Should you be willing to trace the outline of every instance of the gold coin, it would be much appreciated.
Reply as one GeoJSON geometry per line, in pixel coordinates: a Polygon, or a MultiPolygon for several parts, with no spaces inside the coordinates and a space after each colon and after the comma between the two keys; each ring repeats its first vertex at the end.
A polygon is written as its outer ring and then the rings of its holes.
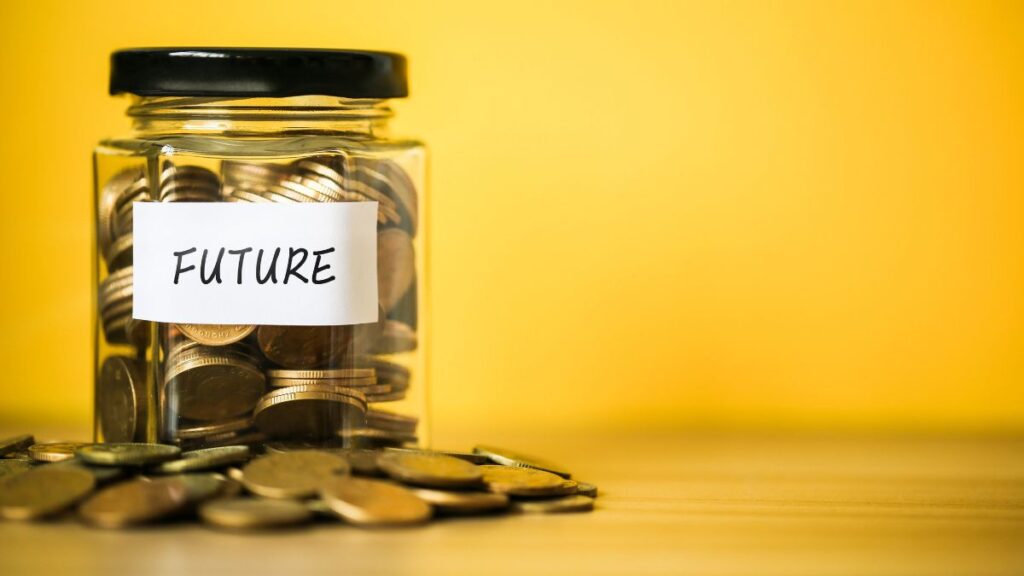
{"type": "Polygon", "coordinates": [[[486,456],[496,463],[508,466],[531,468],[541,470],[555,474],[568,479],[572,475],[562,467],[554,463],[546,461],[536,457],[500,448],[492,446],[478,445],[472,450],[476,453],[481,454],[486,456]]]}
{"type": "Polygon", "coordinates": [[[86,463],[97,465],[112,466],[138,466],[158,463],[173,459],[180,455],[181,450],[176,446],[162,444],[134,443],[114,443],[96,444],[83,447],[77,451],[77,455],[86,463]]]}
{"type": "Polygon", "coordinates": [[[43,462],[57,462],[74,458],[77,450],[90,445],[86,443],[68,442],[36,443],[28,448],[29,455],[32,459],[43,462]]]}
{"type": "Polygon", "coordinates": [[[109,179],[101,189],[97,207],[97,240],[101,254],[105,253],[115,237],[114,220],[118,198],[124,194],[133,183],[144,177],[143,169],[137,165],[122,170],[109,179]]]}
{"type": "Polygon", "coordinates": [[[387,228],[378,233],[377,243],[378,259],[378,290],[380,303],[386,312],[390,312],[406,293],[415,279],[415,255],[411,236],[405,231],[399,228],[387,228]]]}
{"type": "Polygon", "coordinates": [[[204,504],[199,510],[199,515],[204,522],[221,528],[238,529],[261,529],[288,526],[304,523],[312,518],[313,513],[304,503],[288,500],[276,500],[257,498],[235,498],[217,500],[204,504]]]}
{"type": "Polygon", "coordinates": [[[95,478],[83,469],[69,466],[42,466],[7,476],[0,483],[0,517],[17,520],[29,520],[53,515],[69,507],[92,491],[95,485],[95,478]]]}
{"type": "Polygon", "coordinates": [[[483,475],[483,480],[491,491],[516,496],[545,496],[558,495],[564,493],[564,479],[554,474],[537,469],[497,465],[483,465],[478,467],[483,475]]]}
{"type": "Polygon", "coordinates": [[[119,237],[113,241],[105,255],[107,264],[109,270],[114,270],[126,267],[132,265],[133,251],[133,235],[129,233],[119,237]]]}
{"type": "Polygon", "coordinates": [[[421,452],[440,454],[464,460],[476,465],[488,464],[493,462],[484,456],[478,454],[465,452],[444,450],[429,450],[417,448],[387,447],[384,451],[411,452],[423,453],[421,452]]]}
{"type": "Polygon", "coordinates": [[[180,453],[180,459],[163,462],[152,470],[157,473],[166,474],[192,472],[221,468],[246,461],[250,458],[250,447],[241,445],[234,445],[194,450],[180,453]]]}
{"type": "Polygon", "coordinates": [[[200,439],[212,436],[217,436],[230,433],[243,431],[249,429],[252,425],[251,419],[248,416],[230,421],[192,426],[185,428],[179,428],[177,431],[177,437],[182,440],[200,439]]]}
{"type": "Polygon", "coordinates": [[[187,337],[201,344],[211,346],[222,346],[234,343],[242,340],[251,334],[257,328],[253,325],[198,324],[176,324],[179,330],[187,337]]]}
{"type": "Polygon", "coordinates": [[[417,436],[413,434],[368,428],[346,428],[338,431],[337,436],[347,441],[346,445],[358,447],[399,447],[405,444],[415,444],[418,440],[417,436]]]}
{"type": "Polygon", "coordinates": [[[275,379],[308,379],[312,380],[329,379],[353,379],[376,378],[376,371],[372,368],[346,368],[342,369],[318,370],[299,370],[271,369],[267,371],[268,378],[275,379]]]}
{"type": "Polygon", "coordinates": [[[265,389],[265,376],[258,366],[231,355],[220,355],[188,358],[172,365],[165,375],[165,395],[170,406],[176,408],[178,415],[189,419],[205,421],[223,421],[250,412],[256,404],[265,389]]]}
{"type": "Polygon", "coordinates": [[[254,460],[245,466],[242,471],[242,483],[251,493],[270,498],[303,498],[314,495],[330,480],[340,475],[346,475],[350,472],[347,460],[337,455],[321,451],[309,450],[271,454],[254,460]]]}
{"type": "Polygon", "coordinates": [[[581,512],[589,511],[593,510],[595,501],[592,497],[580,495],[571,495],[558,498],[527,501],[517,501],[512,503],[512,510],[524,513],[558,513],[581,512]]]}
{"type": "Polygon", "coordinates": [[[342,477],[333,479],[324,485],[320,493],[321,499],[339,516],[350,523],[363,526],[388,526],[417,524],[427,521],[431,515],[431,506],[407,489],[387,482],[353,477],[342,477]]]}
{"type": "Polygon", "coordinates": [[[83,503],[79,508],[79,513],[83,520],[92,525],[104,528],[118,528],[150,522],[171,516],[183,511],[189,502],[187,488],[184,483],[177,481],[148,481],[138,479],[115,484],[97,493],[83,503]]]}
{"type": "Polygon", "coordinates": [[[21,459],[9,458],[0,459],[0,480],[6,477],[32,468],[32,464],[31,461],[21,459]]]}
{"type": "MultiPolygon", "coordinates": [[[[361,378],[327,379],[323,378],[319,379],[313,378],[309,379],[289,378],[271,378],[269,381],[270,385],[276,387],[283,387],[301,385],[319,385],[343,387],[358,388],[373,387],[377,385],[376,377],[363,377],[361,378]]],[[[385,390],[390,391],[390,386],[384,386],[385,390]]]]}
{"type": "Polygon", "coordinates": [[[319,385],[304,385],[276,389],[262,397],[254,409],[254,422],[258,429],[272,438],[297,439],[324,439],[333,437],[335,431],[363,426],[365,421],[366,396],[354,389],[319,385]]]}
{"type": "Polygon", "coordinates": [[[316,369],[329,364],[343,355],[351,345],[353,330],[351,326],[260,326],[257,330],[257,340],[265,356],[277,365],[293,369],[316,369]]]}
{"type": "Polygon", "coordinates": [[[506,494],[483,492],[470,492],[466,491],[460,492],[421,488],[413,488],[413,493],[417,496],[441,511],[453,514],[466,514],[490,512],[507,508],[509,504],[509,498],[506,494]]]}
{"type": "Polygon", "coordinates": [[[386,320],[380,335],[373,347],[373,352],[379,354],[394,354],[414,350],[418,347],[418,342],[415,330],[407,324],[396,320],[386,320]]]}
{"type": "Polygon", "coordinates": [[[598,487],[593,484],[585,482],[577,482],[576,493],[584,496],[588,496],[594,498],[598,497],[598,487]]]}
{"type": "Polygon", "coordinates": [[[151,481],[158,482],[172,482],[181,484],[185,488],[186,498],[189,504],[195,505],[217,497],[222,497],[226,489],[235,483],[224,476],[216,473],[184,473],[165,477],[151,481]]]}
{"type": "Polygon", "coordinates": [[[129,442],[135,439],[137,432],[144,429],[145,407],[142,398],[144,392],[140,367],[133,358],[122,356],[112,356],[104,359],[96,385],[96,404],[98,423],[102,437],[105,442],[129,442]]]}
{"type": "Polygon", "coordinates": [[[386,451],[378,457],[378,466],[392,478],[401,482],[421,486],[448,488],[477,486],[481,484],[482,474],[478,467],[466,461],[439,454],[391,451],[386,451]]]}
{"type": "Polygon", "coordinates": [[[27,434],[0,439],[0,456],[5,456],[8,454],[25,450],[30,446],[35,443],[34,436],[27,434]]]}

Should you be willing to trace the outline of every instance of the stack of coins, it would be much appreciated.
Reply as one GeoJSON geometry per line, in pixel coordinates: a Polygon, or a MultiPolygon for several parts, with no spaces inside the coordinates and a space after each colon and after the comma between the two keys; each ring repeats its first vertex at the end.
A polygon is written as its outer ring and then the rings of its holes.
{"type": "MultiPolygon", "coordinates": [[[[45,520],[75,513],[87,526],[106,529],[121,529],[164,522],[196,520],[220,529],[255,530],[312,523],[315,518],[363,527],[407,526],[429,522],[432,517],[512,513],[541,514],[590,511],[594,509],[597,487],[576,480],[561,466],[494,447],[477,447],[473,453],[395,449],[311,449],[306,442],[268,443],[266,454],[255,456],[250,447],[238,445],[184,451],[178,446],[129,442],[96,444],[68,443],[37,443],[30,434],[0,440],[0,518],[25,521],[45,520]]],[[[408,430],[408,422],[389,414],[370,415],[408,430]]]]}
{"type": "MultiPolygon", "coordinates": [[[[101,189],[98,204],[98,243],[108,271],[99,288],[99,316],[106,343],[133,347],[139,374],[150,373],[148,362],[156,362],[158,437],[188,448],[276,441],[318,442],[323,445],[361,446],[399,445],[417,442],[418,419],[394,414],[396,420],[366,419],[370,405],[403,400],[407,395],[412,374],[392,356],[417,349],[415,236],[417,231],[418,203],[414,182],[395,161],[366,156],[318,155],[285,162],[224,159],[217,165],[192,165],[179,158],[152,171],[139,166],[119,171],[101,189]],[[133,202],[378,202],[378,267],[379,322],[355,326],[248,326],[159,324],[159,340],[149,354],[150,323],[132,318],[132,265],[133,202]],[[150,186],[147,174],[159,174],[158,186],[150,186]]],[[[144,425],[147,398],[140,388],[132,396],[123,385],[111,385],[102,398],[116,398],[116,407],[98,407],[98,426],[104,440],[138,439],[144,425]],[[116,417],[134,424],[121,427],[105,421],[116,417]]]]}

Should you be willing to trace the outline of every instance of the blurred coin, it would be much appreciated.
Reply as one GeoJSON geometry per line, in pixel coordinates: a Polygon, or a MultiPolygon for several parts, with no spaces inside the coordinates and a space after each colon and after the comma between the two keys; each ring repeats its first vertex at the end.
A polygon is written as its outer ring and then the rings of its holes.
{"type": "Polygon", "coordinates": [[[274,379],[306,379],[310,380],[329,379],[354,379],[375,378],[376,374],[374,368],[347,368],[343,369],[317,370],[301,370],[271,369],[267,371],[267,377],[274,379]]]}
{"type": "Polygon", "coordinates": [[[5,456],[11,453],[22,451],[26,449],[30,446],[35,443],[34,436],[27,434],[0,439],[0,457],[5,456]]]}
{"type": "Polygon", "coordinates": [[[591,511],[594,507],[594,498],[588,496],[578,495],[571,495],[558,498],[551,499],[524,501],[517,501],[512,503],[512,510],[524,513],[557,513],[580,512],[591,511]]]}
{"type": "Polygon", "coordinates": [[[86,463],[97,465],[122,466],[138,466],[158,463],[173,459],[180,455],[181,450],[176,446],[162,444],[140,443],[107,443],[85,446],[77,451],[77,455],[86,463]]]}
{"type": "Polygon", "coordinates": [[[496,463],[508,466],[531,468],[542,470],[561,476],[564,478],[570,478],[571,474],[562,467],[554,463],[546,461],[536,457],[492,446],[482,445],[475,446],[473,452],[486,456],[496,463]]]}
{"type": "Polygon", "coordinates": [[[418,437],[414,434],[367,428],[350,428],[339,430],[337,436],[347,441],[346,446],[361,447],[399,447],[405,444],[414,444],[418,442],[418,437]]]}
{"type": "Polygon", "coordinates": [[[252,423],[250,417],[244,417],[224,422],[218,422],[209,424],[193,425],[182,427],[177,430],[177,437],[182,440],[191,439],[199,439],[212,436],[222,435],[228,433],[243,431],[251,427],[252,423]]]}
{"type": "Polygon", "coordinates": [[[109,270],[114,270],[132,265],[133,251],[133,235],[129,233],[119,237],[113,241],[105,255],[107,264],[109,270]]]}
{"type": "Polygon", "coordinates": [[[431,517],[431,509],[429,505],[410,491],[399,486],[382,481],[351,477],[332,478],[321,490],[321,499],[339,516],[350,523],[363,526],[393,526],[423,523],[431,517]]]}
{"type": "Polygon", "coordinates": [[[405,483],[421,486],[449,488],[477,486],[481,484],[482,474],[478,467],[466,461],[439,454],[391,451],[385,451],[378,458],[378,466],[392,478],[405,483]]]}
{"type": "Polygon", "coordinates": [[[379,232],[377,241],[378,263],[378,286],[379,300],[385,311],[389,312],[402,297],[409,288],[415,278],[415,254],[411,236],[404,230],[397,228],[388,228],[379,232]]]}
{"type": "Polygon", "coordinates": [[[260,326],[257,330],[257,336],[260,347],[268,359],[281,366],[293,369],[315,369],[326,365],[345,353],[351,344],[352,334],[352,326],[260,326]]]}
{"type": "Polygon", "coordinates": [[[250,450],[248,446],[234,445],[194,450],[181,453],[180,459],[164,462],[151,471],[164,474],[191,472],[220,468],[247,461],[250,456],[250,450]]]}
{"type": "Polygon", "coordinates": [[[483,480],[491,491],[516,496],[550,496],[564,493],[564,479],[554,474],[537,469],[497,465],[484,465],[478,467],[483,475],[483,480]]]}
{"type": "Polygon", "coordinates": [[[392,354],[415,350],[418,344],[416,333],[414,329],[405,323],[395,320],[386,320],[380,335],[377,341],[374,345],[372,351],[379,354],[392,354]]]}
{"type": "Polygon", "coordinates": [[[594,498],[598,497],[598,487],[593,484],[585,482],[577,482],[577,494],[594,498]]]}
{"type": "Polygon", "coordinates": [[[384,475],[378,464],[379,451],[359,448],[348,448],[335,451],[349,462],[352,473],[364,476],[379,476],[384,475]]]}
{"type": "Polygon", "coordinates": [[[233,498],[217,500],[204,504],[199,510],[199,514],[203,521],[216,527],[235,529],[264,529],[295,525],[309,521],[314,513],[303,503],[287,500],[274,500],[258,498],[233,498]]]}
{"type": "Polygon", "coordinates": [[[77,450],[90,445],[86,443],[68,442],[51,442],[49,443],[38,443],[29,447],[28,452],[31,458],[37,461],[44,462],[57,462],[74,458],[77,450]]]}
{"type": "Polygon", "coordinates": [[[234,343],[242,340],[255,331],[255,325],[197,324],[176,324],[178,328],[184,335],[201,344],[211,346],[222,346],[234,343]]]}
{"type": "Polygon", "coordinates": [[[349,466],[347,460],[337,455],[324,452],[309,450],[273,454],[253,460],[243,468],[242,483],[251,493],[270,498],[305,498],[313,495],[331,479],[349,474],[349,466]]]}
{"type": "Polygon", "coordinates": [[[368,427],[379,429],[411,433],[415,433],[418,423],[418,418],[374,408],[367,411],[366,420],[368,427]]]}
{"type": "Polygon", "coordinates": [[[189,503],[187,487],[183,482],[160,480],[148,481],[137,479],[112,485],[100,491],[84,502],[79,508],[79,514],[83,520],[92,525],[104,528],[120,528],[154,521],[176,515],[184,510],[189,503]]]}
{"type": "Polygon", "coordinates": [[[40,466],[4,477],[0,484],[0,517],[17,520],[28,520],[50,516],[64,510],[91,492],[96,484],[93,476],[84,470],[74,467],[40,466]]]}
{"type": "Polygon", "coordinates": [[[45,464],[45,466],[71,466],[79,468],[88,472],[93,476],[97,484],[103,484],[123,478],[127,474],[123,468],[111,466],[95,466],[87,464],[77,456],[73,458],[56,462],[45,464]]]}
{"type": "Polygon", "coordinates": [[[488,512],[507,508],[509,504],[508,495],[497,493],[464,491],[460,492],[421,488],[416,488],[411,491],[417,496],[441,511],[454,514],[466,514],[488,512]]]}
{"type": "Polygon", "coordinates": [[[99,428],[104,442],[131,442],[142,427],[145,411],[141,397],[142,387],[140,368],[134,359],[123,356],[110,356],[103,361],[96,384],[96,405],[99,428]]]}
{"type": "Polygon", "coordinates": [[[488,464],[492,462],[489,458],[478,454],[465,452],[444,450],[430,450],[414,448],[388,447],[383,450],[388,451],[430,453],[440,454],[464,460],[476,465],[484,464],[488,464]]]}
{"type": "Polygon", "coordinates": [[[196,505],[211,499],[221,497],[223,492],[230,481],[225,476],[214,473],[187,473],[164,477],[153,481],[177,482],[185,488],[187,502],[192,505],[196,505]]]}
{"type": "Polygon", "coordinates": [[[13,474],[27,470],[32,468],[32,462],[20,459],[6,458],[4,459],[0,459],[0,480],[13,474]]]}

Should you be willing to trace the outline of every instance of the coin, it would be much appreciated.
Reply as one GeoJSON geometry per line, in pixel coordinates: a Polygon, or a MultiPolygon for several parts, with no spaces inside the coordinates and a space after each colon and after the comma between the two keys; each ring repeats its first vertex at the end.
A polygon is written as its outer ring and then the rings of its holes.
{"type": "Polygon", "coordinates": [[[25,460],[9,458],[0,459],[0,480],[6,477],[32,468],[31,462],[25,460]]]}
{"type": "Polygon", "coordinates": [[[247,461],[250,456],[250,450],[248,446],[235,445],[195,450],[181,453],[180,459],[164,462],[153,469],[154,472],[164,474],[192,472],[220,468],[247,461]]]}
{"type": "Polygon", "coordinates": [[[309,521],[314,513],[303,503],[287,500],[276,500],[257,498],[233,498],[217,500],[204,504],[199,510],[199,514],[203,521],[217,527],[233,529],[262,529],[296,525],[309,521]]]}
{"type": "Polygon", "coordinates": [[[84,470],[72,467],[42,466],[7,476],[0,483],[0,517],[17,520],[29,520],[53,515],[67,508],[91,492],[96,484],[93,476],[84,470]]]}
{"type": "Polygon", "coordinates": [[[301,370],[271,369],[267,371],[268,378],[275,379],[298,379],[302,380],[339,379],[345,380],[350,379],[376,378],[376,371],[372,368],[346,368],[344,369],[314,370],[301,370]]]}
{"type": "Polygon", "coordinates": [[[478,454],[465,452],[444,450],[427,450],[419,448],[386,447],[384,451],[413,452],[423,452],[440,454],[464,460],[476,465],[487,464],[491,463],[491,460],[484,456],[478,454]]]}
{"type": "Polygon", "coordinates": [[[593,510],[595,501],[592,497],[580,495],[572,495],[551,499],[523,501],[517,501],[512,503],[512,510],[524,513],[557,513],[580,512],[589,511],[593,510]]]}
{"type": "Polygon", "coordinates": [[[52,442],[48,443],[38,443],[33,445],[28,448],[28,453],[32,459],[42,462],[57,462],[73,458],[78,450],[83,447],[89,446],[89,444],[72,442],[52,442]]]}
{"type": "Polygon", "coordinates": [[[145,407],[141,397],[144,392],[139,366],[134,359],[123,356],[111,356],[104,360],[96,384],[96,403],[98,423],[103,440],[107,442],[129,442],[135,439],[136,434],[144,428],[145,407]]]}
{"type": "Polygon", "coordinates": [[[311,439],[323,439],[332,437],[335,431],[361,427],[365,424],[366,401],[364,394],[354,389],[319,385],[304,385],[276,389],[261,398],[254,410],[254,420],[258,429],[272,438],[311,439]]]}
{"type": "Polygon", "coordinates": [[[590,497],[595,498],[598,496],[598,487],[593,484],[585,482],[577,482],[576,492],[581,495],[590,497]]]}
{"type": "Polygon", "coordinates": [[[268,359],[281,366],[292,369],[315,369],[326,365],[343,355],[350,346],[353,332],[351,326],[260,326],[257,330],[257,338],[261,349],[268,359]]]}
{"type": "Polygon", "coordinates": [[[366,416],[367,426],[372,428],[402,432],[414,433],[418,424],[418,418],[411,416],[404,415],[375,408],[376,409],[369,409],[366,416]]]}
{"type": "Polygon", "coordinates": [[[346,445],[357,447],[400,447],[405,444],[414,444],[418,442],[418,437],[413,434],[368,428],[351,428],[337,431],[338,436],[346,441],[346,445]]]}
{"type": "Polygon", "coordinates": [[[357,388],[365,392],[365,388],[372,388],[377,393],[386,393],[391,391],[391,387],[386,385],[377,385],[376,377],[369,377],[365,378],[329,379],[284,379],[278,378],[269,380],[270,385],[277,388],[302,385],[318,385],[333,386],[351,388],[357,388]]]}
{"type": "Polygon", "coordinates": [[[483,445],[478,445],[472,450],[476,453],[481,454],[486,456],[496,463],[508,466],[532,468],[549,472],[569,479],[572,475],[562,467],[556,464],[528,455],[511,451],[496,447],[483,445]]]}
{"type": "Polygon", "coordinates": [[[347,460],[337,455],[319,451],[309,450],[273,454],[253,460],[243,468],[242,483],[251,493],[270,498],[302,498],[314,495],[328,481],[350,472],[347,460]]]}
{"type": "Polygon", "coordinates": [[[133,235],[129,232],[113,241],[105,255],[109,271],[132,265],[133,251],[133,235]]]}
{"type": "Polygon", "coordinates": [[[34,436],[27,434],[0,439],[0,456],[5,456],[11,453],[22,451],[26,449],[30,446],[35,443],[34,436]]]}
{"type": "Polygon", "coordinates": [[[123,478],[126,474],[123,468],[111,466],[94,466],[86,463],[76,456],[76,457],[58,462],[45,464],[45,466],[63,466],[76,467],[91,473],[97,484],[103,484],[123,478]]]}
{"type": "Polygon", "coordinates": [[[196,324],[176,324],[182,333],[189,338],[204,345],[215,346],[222,346],[234,343],[242,340],[256,330],[254,325],[197,324],[196,324]]]}
{"type": "Polygon", "coordinates": [[[379,354],[392,354],[415,350],[418,345],[417,337],[414,329],[407,324],[396,320],[386,320],[380,335],[373,347],[373,352],[379,354]]]}
{"type": "Polygon", "coordinates": [[[350,465],[352,473],[364,476],[382,476],[383,474],[378,465],[379,452],[375,450],[364,449],[360,448],[347,448],[336,451],[336,453],[346,458],[350,465]]]}
{"type": "Polygon", "coordinates": [[[482,474],[478,467],[466,461],[439,454],[391,451],[386,451],[378,457],[378,466],[392,478],[408,484],[431,487],[469,487],[481,485],[482,474]]]}
{"type": "Polygon", "coordinates": [[[230,433],[239,432],[249,429],[252,425],[250,417],[243,417],[225,422],[221,422],[183,427],[177,430],[177,437],[182,440],[200,439],[208,437],[214,437],[230,433]]]}
{"type": "Polygon", "coordinates": [[[537,469],[497,465],[484,465],[478,467],[482,473],[483,480],[491,491],[516,496],[545,496],[558,495],[564,493],[564,479],[554,474],[537,469]]]}
{"type": "Polygon", "coordinates": [[[231,481],[225,476],[214,473],[186,473],[168,476],[152,481],[157,482],[172,482],[181,484],[185,489],[187,502],[193,506],[214,498],[220,497],[231,481]]]}
{"type": "Polygon", "coordinates": [[[411,489],[415,495],[430,504],[436,509],[450,514],[466,514],[490,512],[507,508],[509,504],[509,499],[507,495],[498,493],[464,491],[458,492],[424,488],[411,489]]]}
{"type": "Polygon", "coordinates": [[[378,261],[378,290],[380,303],[386,312],[390,312],[396,303],[401,299],[412,284],[415,278],[415,255],[411,236],[405,231],[399,228],[387,228],[378,233],[377,243],[378,261]]]}
{"type": "Polygon", "coordinates": [[[182,450],[176,446],[161,444],[139,443],[107,443],[82,447],[76,454],[86,463],[97,465],[122,466],[138,466],[158,463],[173,459],[179,456],[182,450]]]}
{"type": "Polygon", "coordinates": [[[168,401],[180,416],[191,419],[209,421],[222,421],[247,413],[252,410],[265,388],[265,377],[259,367],[238,357],[222,355],[185,358],[168,368],[165,378],[165,394],[168,401]]]}
{"type": "Polygon", "coordinates": [[[391,526],[415,524],[427,521],[431,515],[431,506],[407,489],[387,482],[353,477],[341,477],[332,479],[324,485],[320,493],[321,499],[340,517],[353,524],[364,526],[391,526]]]}
{"type": "Polygon", "coordinates": [[[184,483],[177,481],[146,481],[138,479],[115,484],[100,491],[84,502],[79,508],[79,514],[84,521],[92,525],[104,528],[120,528],[150,522],[177,514],[185,509],[189,502],[187,487],[184,483]]]}

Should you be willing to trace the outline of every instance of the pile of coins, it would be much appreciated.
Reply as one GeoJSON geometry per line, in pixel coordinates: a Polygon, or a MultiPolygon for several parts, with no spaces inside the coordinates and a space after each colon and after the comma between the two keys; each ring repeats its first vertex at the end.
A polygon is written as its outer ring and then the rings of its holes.
{"type": "MultiPolygon", "coordinates": [[[[428,522],[432,517],[505,513],[551,513],[592,511],[598,488],[573,479],[561,466],[498,448],[479,446],[470,453],[391,448],[375,449],[344,448],[319,450],[279,443],[267,444],[265,454],[254,457],[250,446],[234,445],[185,451],[174,445],[134,443],[85,444],[63,443],[36,443],[31,435],[0,440],[0,517],[15,520],[47,519],[74,512],[83,523],[100,528],[124,528],[164,521],[196,518],[210,526],[232,530],[263,529],[334,520],[365,527],[403,526],[428,522]]],[[[391,414],[370,412],[370,420],[381,426],[409,431],[409,422],[391,414]]]]}
{"type": "Polygon", "coordinates": [[[151,171],[145,166],[130,166],[113,175],[100,189],[97,207],[98,248],[107,269],[98,289],[98,314],[103,340],[118,352],[102,353],[97,378],[97,427],[105,442],[147,441],[147,425],[155,424],[160,440],[189,448],[286,441],[303,442],[328,447],[377,447],[416,444],[418,419],[397,414],[384,418],[374,405],[406,399],[412,374],[391,355],[417,350],[417,276],[413,241],[417,230],[418,204],[415,183],[398,163],[387,159],[353,156],[313,156],[286,163],[225,159],[214,168],[166,161],[151,171]],[[355,326],[260,326],[157,324],[135,320],[132,314],[133,281],[132,269],[133,203],[138,202],[378,202],[378,272],[379,322],[355,326]],[[146,408],[156,398],[152,416],[146,408]],[[151,374],[157,381],[146,388],[151,374]]]}

